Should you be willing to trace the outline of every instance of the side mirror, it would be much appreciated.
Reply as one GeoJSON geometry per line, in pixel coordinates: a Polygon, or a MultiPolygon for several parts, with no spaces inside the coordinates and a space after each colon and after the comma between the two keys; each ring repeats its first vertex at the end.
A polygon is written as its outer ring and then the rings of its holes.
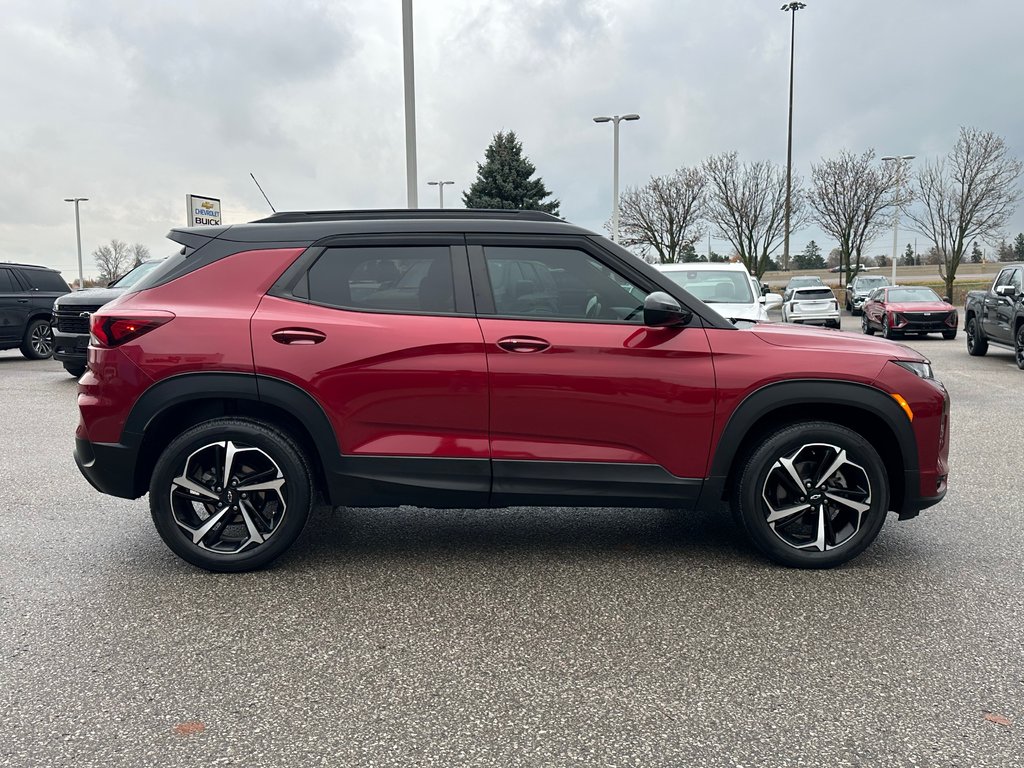
{"type": "Polygon", "coordinates": [[[783,298],[780,294],[768,292],[765,297],[766,309],[770,310],[779,308],[783,303],[783,298]]]}
{"type": "Polygon", "coordinates": [[[1016,287],[1010,284],[1004,284],[1006,285],[1001,285],[995,288],[995,294],[1002,297],[1013,298],[1016,294],[1016,287]]]}
{"type": "Polygon", "coordinates": [[[644,302],[644,325],[651,327],[673,327],[687,325],[692,320],[692,313],[682,308],[676,299],[664,292],[656,291],[648,295],[644,302]]]}
{"type": "Polygon", "coordinates": [[[951,304],[951,297],[947,296],[944,296],[943,299],[944,302],[951,304]]]}

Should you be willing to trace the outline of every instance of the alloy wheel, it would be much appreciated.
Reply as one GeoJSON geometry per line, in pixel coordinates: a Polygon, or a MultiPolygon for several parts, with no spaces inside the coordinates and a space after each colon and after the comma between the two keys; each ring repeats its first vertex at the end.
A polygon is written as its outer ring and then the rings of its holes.
{"type": "Polygon", "coordinates": [[[1015,337],[1015,358],[1017,365],[1020,369],[1024,369],[1024,324],[1021,324],[1018,328],[1015,337]]]}
{"type": "Polygon", "coordinates": [[[864,468],[850,460],[845,449],[826,443],[808,443],[776,461],[767,474],[762,491],[766,523],[780,540],[794,549],[823,552],[838,549],[852,540],[860,530],[871,507],[872,495],[870,480],[864,468]]]}
{"type": "Polygon", "coordinates": [[[49,357],[52,353],[53,349],[53,339],[51,327],[47,324],[39,323],[32,329],[30,334],[29,343],[33,351],[41,358],[49,357]]]}
{"type": "Polygon", "coordinates": [[[196,547],[219,554],[233,554],[256,548],[270,539],[279,528],[287,511],[285,478],[278,464],[263,450],[229,440],[207,444],[189,455],[180,474],[172,479],[169,491],[173,520],[188,536],[196,547]]]}

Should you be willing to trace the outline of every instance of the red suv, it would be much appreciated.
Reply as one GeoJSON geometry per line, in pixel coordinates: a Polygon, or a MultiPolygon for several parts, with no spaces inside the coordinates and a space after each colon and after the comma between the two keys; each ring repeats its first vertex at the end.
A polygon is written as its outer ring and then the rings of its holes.
{"type": "Polygon", "coordinates": [[[173,552],[197,566],[216,571],[241,571],[267,565],[297,538],[319,492],[330,505],[461,508],[527,505],[717,508],[726,500],[752,543],[774,561],[797,567],[828,567],[847,561],[870,545],[890,510],[906,520],[946,494],[949,399],[925,358],[905,347],[882,340],[784,325],[733,325],[645,262],[602,237],[540,212],[451,210],[287,213],[244,225],[172,230],[169,237],[184,248],[92,316],[88,368],[79,385],[76,462],[99,491],[133,500],[148,492],[155,527],[173,552]]]}

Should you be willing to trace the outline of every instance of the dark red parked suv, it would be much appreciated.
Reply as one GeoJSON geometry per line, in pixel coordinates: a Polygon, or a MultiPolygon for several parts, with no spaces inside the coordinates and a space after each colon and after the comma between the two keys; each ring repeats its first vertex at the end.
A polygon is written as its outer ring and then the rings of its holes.
{"type": "Polygon", "coordinates": [[[906,520],[946,494],[949,399],[925,359],[906,347],[882,340],[784,325],[734,326],[649,265],[600,236],[539,212],[450,210],[287,213],[244,225],[172,230],[169,237],[184,247],[126,293],[92,315],[89,369],[80,382],[76,459],[85,477],[101,492],[132,499],[149,492],[152,515],[161,537],[181,558],[209,570],[239,571],[267,565],[298,537],[318,493],[331,505],[453,507],[540,505],[717,508],[726,500],[754,546],[779,563],[822,568],[845,562],[871,544],[890,510],[906,520]]]}

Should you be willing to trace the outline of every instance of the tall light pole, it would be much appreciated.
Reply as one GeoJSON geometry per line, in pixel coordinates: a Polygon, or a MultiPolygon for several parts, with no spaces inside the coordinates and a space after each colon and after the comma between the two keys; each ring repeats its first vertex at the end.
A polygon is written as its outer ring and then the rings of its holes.
{"type": "Polygon", "coordinates": [[[63,201],[70,202],[74,203],[75,211],[76,233],[78,262],[79,278],[78,289],[82,290],[84,286],[83,261],[82,256],[81,237],[80,224],[79,203],[89,200],[86,198],[77,198],[67,198],[63,201]]]}
{"type": "Polygon", "coordinates": [[[412,0],[402,0],[404,76],[406,156],[408,208],[413,209],[418,207],[415,105],[412,0]]]}
{"type": "MultiPolygon", "coordinates": [[[[896,285],[896,268],[898,252],[898,236],[899,214],[899,207],[897,206],[894,212],[893,219],[893,248],[891,278],[892,285],[896,285]]],[[[884,156],[880,159],[884,162],[907,162],[914,159],[915,156],[909,155],[904,155],[900,156],[884,156]]]]}
{"type": "Polygon", "coordinates": [[[455,181],[442,181],[428,181],[428,185],[437,186],[439,191],[439,206],[442,210],[444,208],[443,197],[443,191],[444,185],[453,185],[455,181]]]}
{"type": "Polygon", "coordinates": [[[802,2],[790,2],[780,7],[783,12],[791,12],[791,48],[789,94],[788,136],[787,143],[787,165],[784,225],[785,230],[784,235],[783,270],[788,272],[789,266],[789,254],[791,203],[792,169],[793,100],[794,62],[795,38],[795,12],[804,9],[807,5],[802,2]]]}
{"type": "Polygon", "coordinates": [[[626,115],[603,116],[593,117],[594,122],[599,123],[612,122],[614,127],[613,154],[613,198],[612,221],[612,240],[618,243],[619,217],[619,123],[624,120],[629,121],[638,120],[640,115],[631,113],[626,115]]]}

